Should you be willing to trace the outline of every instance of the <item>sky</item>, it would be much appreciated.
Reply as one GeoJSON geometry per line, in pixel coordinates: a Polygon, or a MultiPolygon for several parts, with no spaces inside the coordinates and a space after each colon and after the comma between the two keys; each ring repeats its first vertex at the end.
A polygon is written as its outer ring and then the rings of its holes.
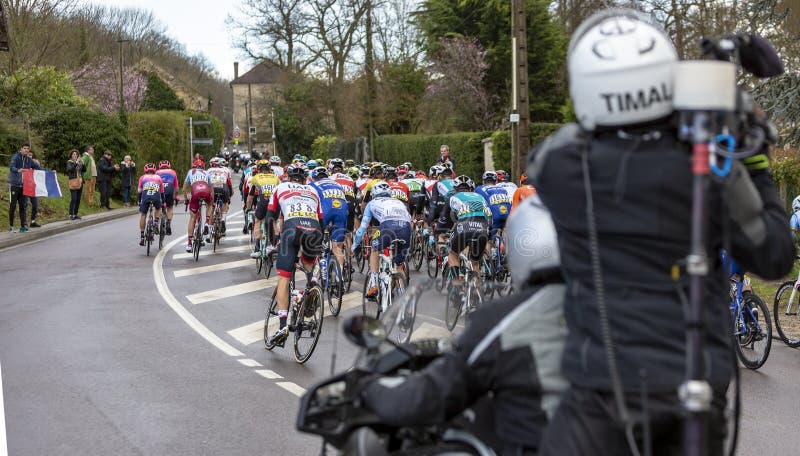
{"type": "Polygon", "coordinates": [[[167,35],[184,45],[188,53],[192,55],[202,53],[214,66],[222,78],[228,80],[233,79],[233,61],[241,61],[239,75],[251,69],[232,46],[230,36],[225,27],[225,21],[228,15],[234,11],[240,0],[91,0],[90,3],[122,7],[132,7],[152,11],[156,18],[167,27],[167,35]]]}

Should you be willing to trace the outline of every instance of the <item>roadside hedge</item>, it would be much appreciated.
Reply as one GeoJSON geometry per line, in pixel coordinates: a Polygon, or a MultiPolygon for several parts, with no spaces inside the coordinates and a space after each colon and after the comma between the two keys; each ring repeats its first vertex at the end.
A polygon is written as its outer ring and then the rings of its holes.
{"type": "MultiPolygon", "coordinates": [[[[491,137],[493,142],[493,157],[495,170],[500,169],[511,172],[511,135],[509,130],[500,130],[493,133],[491,137]]],[[[543,140],[561,126],[561,124],[553,123],[532,123],[530,126],[530,142],[532,147],[543,140]]]]}
{"type": "Polygon", "coordinates": [[[6,122],[0,119],[0,165],[8,165],[12,156],[18,151],[21,145],[27,141],[27,136],[24,130],[21,126],[6,122]]]}
{"type": "Polygon", "coordinates": [[[414,167],[426,170],[438,160],[440,145],[447,144],[450,148],[450,156],[456,160],[456,174],[466,174],[473,178],[480,178],[483,171],[483,139],[490,137],[493,132],[469,132],[435,135],[387,135],[376,137],[374,142],[375,156],[376,160],[396,165],[406,162],[411,162],[414,167]]]}

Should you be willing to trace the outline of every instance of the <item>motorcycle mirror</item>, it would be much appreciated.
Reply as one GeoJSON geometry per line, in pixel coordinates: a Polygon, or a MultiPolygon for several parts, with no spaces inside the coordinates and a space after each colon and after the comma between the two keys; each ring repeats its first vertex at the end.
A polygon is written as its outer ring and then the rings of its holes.
{"type": "Polygon", "coordinates": [[[347,339],[356,345],[366,349],[371,350],[378,348],[386,339],[386,332],[381,322],[374,318],[362,315],[357,315],[349,318],[343,323],[343,330],[347,339]]]}

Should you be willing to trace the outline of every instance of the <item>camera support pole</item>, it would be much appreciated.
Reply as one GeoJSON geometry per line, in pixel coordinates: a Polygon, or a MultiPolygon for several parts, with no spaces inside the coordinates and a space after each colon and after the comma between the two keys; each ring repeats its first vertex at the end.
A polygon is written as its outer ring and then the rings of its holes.
{"type": "Polygon", "coordinates": [[[704,281],[708,271],[708,259],[706,251],[706,242],[708,227],[707,191],[710,171],[709,159],[711,135],[710,130],[711,115],[704,112],[693,112],[690,127],[692,151],[693,194],[691,228],[691,247],[686,263],[690,281],[690,299],[687,320],[687,377],[679,389],[679,397],[686,414],[684,425],[684,454],[688,456],[702,456],[706,454],[707,442],[707,417],[710,407],[712,394],[710,384],[704,379],[704,334],[703,321],[704,281]]]}

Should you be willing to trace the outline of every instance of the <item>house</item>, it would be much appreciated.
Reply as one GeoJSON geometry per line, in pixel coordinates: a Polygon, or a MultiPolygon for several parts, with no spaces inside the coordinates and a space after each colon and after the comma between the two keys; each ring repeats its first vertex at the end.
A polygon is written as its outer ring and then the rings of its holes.
{"type": "Polygon", "coordinates": [[[251,136],[251,149],[259,151],[266,150],[271,151],[272,142],[271,113],[271,102],[277,94],[279,87],[288,82],[290,76],[288,72],[269,60],[264,60],[239,77],[238,70],[239,63],[234,61],[234,79],[230,83],[233,93],[233,119],[234,127],[238,126],[240,132],[239,145],[246,145],[248,140],[248,132],[255,130],[255,135],[251,136]]]}

